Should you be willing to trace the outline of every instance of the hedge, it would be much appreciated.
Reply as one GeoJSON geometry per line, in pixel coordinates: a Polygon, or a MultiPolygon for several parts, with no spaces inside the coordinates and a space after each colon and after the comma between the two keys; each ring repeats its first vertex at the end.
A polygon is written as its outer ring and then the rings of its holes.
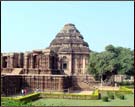
{"type": "MultiPolygon", "coordinates": [[[[53,93],[47,92],[35,93],[23,96],[16,98],[9,97],[11,99],[18,101],[22,101],[26,102],[37,99],[40,97],[45,98],[52,98],[67,99],[82,99],[86,100],[84,99],[91,100],[95,100],[99,99],[99,94],[100,96],[99,91],[97,88],[95,91],[93,91],[92,95],[87,95],[72,93],[53,93]]],[[[5,99],[3,98],[8,99],[8,97],[2,97],[3,101],[5,99]]]]}
{"type": "Polygon", "coordinates": [[[1,101],[12,100],[14,98],[10,97],[1,97],[1,101]]]}
{"type": "Polygon", "coordinates": [[[133,93],[132,89],[122,86],[122,88],[121,86],[119,90],[112,90],[114,91],[110,90],[100,90],[100,92],[113,92],[118,93],[129,94],[133,94],[133,93]]]}
{"type": "Polygon", "coordinates": [[[3,101],[5,100],[9,100],[20,101],[27,102],[38,99],[40,97],[40,93],[34,93],[32,94],[31,94],[19,97],[15,98],[11,97],[1,97],[2,102],[3,101]]]}
{"type": "Polygon", "coordinates": [[[99,90],[97,89],[94,91],[93,91],[92,95],[94,96],[98,96],[99,94],[99,90]]]}
{"type": "Polygon", "coordinates": [[[27,102],[30,101],[38,99],[40,97],[40,93],[34,93],[32,94],[26,95],[22,97],[16,98],[14,98],[14,100],[27,102]]]}
{"type": "Polygon", "coordinates": [[[128,88],[124,86],[121,86],[120,89],[122,91],[127,91],[132,92],[132,89],[128,88]]]}
{"type": "Polygon", "coordinates": [[[81,99],[94,100],[98,99],[98,94],[97,96],[95,95],[84,95],[70,94],[56,94],[52,93],[54,94],[48,93],[43,93],[42,92],[41,97],[46,98],[53,98],[66,99],[81,99]]]}
{"type": "Polygon", "coordinates": [[[97,88],[92,94],[93,95],[80,95],[82,94],[78,95],[80,94],[68,93],[51,93],[43,92],[41,93],[41,97],[46,98],[53,98],[66,99],[79,99],[86,100],[84,99],[91,100],[95,100],[99,99],[99,92],[97,88]]]}

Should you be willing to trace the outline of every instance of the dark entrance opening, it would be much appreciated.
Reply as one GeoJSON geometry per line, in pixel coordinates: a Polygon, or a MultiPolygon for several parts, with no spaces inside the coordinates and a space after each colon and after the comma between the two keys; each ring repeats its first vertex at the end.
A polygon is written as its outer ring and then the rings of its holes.
{"type": "Polygon", "coordinates": [[[67,69],[67,63],[64,63],[63,65],[63,69],[67,69]]]}
{"type": "Polygon", "coordinates": [[[7,57],[3,57],[3,68],[7,68],[7,57]]]}
{"type": "Polygon", "coordinates": [[[36,68],[37,66],[37,56],[35,56],[37,55],[33,56],[33,68],[36,68]]]}

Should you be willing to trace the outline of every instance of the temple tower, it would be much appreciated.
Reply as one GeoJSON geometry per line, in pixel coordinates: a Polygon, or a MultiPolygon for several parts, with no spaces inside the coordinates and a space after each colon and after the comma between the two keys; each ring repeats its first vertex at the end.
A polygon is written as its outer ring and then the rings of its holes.
{"type": "Polygon", "coordinates": [[[59,60],[59,69],[61,69],[65,71],[62,73],[69,75],[77,75],[81,74],[81,75],[86,73],[87,66],[89,57],[90,50],[87,42],[85,42],[83,37],[80,33],[78,29],[76,28],[74,24],[68,23],[70,24],[65,24],[64,26],[56,36],[55,38],[50,44],[49,48],[58,54],[59,60]]]}

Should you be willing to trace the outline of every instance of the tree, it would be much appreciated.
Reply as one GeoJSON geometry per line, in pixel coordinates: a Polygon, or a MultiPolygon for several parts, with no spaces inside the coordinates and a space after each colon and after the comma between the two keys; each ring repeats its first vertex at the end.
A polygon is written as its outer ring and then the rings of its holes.
{"type": "Polygon", "coordinates": [[[134,75],[134,55],[133,51],[129,50],[131,49],[122,48],[118,57],[120,64],[120,66],[118,70],[120,71],[117,73],[122,74],[124,74],[129,75],[131,75],[129,76],[134,75]]]}
{"type": "Polygon", "coordinates": [[[134,75],[134,70],[133,65],[134,59],[134,55],[133,51],[129,50],[131,49],[120,47],[114,47],[113,45],[109,45],[105,47],[105,51],[99,53],[97,52],[93,52],[93,50],[90,54],[89,64],[88,69],[89,73],[94,75],[96,79],[101,79],[101,76],[105,75],[106,77],[109,74],[113,75],[114,74],[121,74],[130,75],[134,75]]]}

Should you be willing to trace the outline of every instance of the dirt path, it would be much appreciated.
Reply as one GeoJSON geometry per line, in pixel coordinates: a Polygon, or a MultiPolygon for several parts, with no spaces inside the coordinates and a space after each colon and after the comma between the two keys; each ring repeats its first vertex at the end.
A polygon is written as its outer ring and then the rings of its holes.
{"type": "Polygon", "coordinates": [[[116,87],[106,86],[101,86],[103,87],[98,87],[99,90],[112,90],[110,91],[116,90],[114,91],[119,90],[119,87],[116,87]]]}

